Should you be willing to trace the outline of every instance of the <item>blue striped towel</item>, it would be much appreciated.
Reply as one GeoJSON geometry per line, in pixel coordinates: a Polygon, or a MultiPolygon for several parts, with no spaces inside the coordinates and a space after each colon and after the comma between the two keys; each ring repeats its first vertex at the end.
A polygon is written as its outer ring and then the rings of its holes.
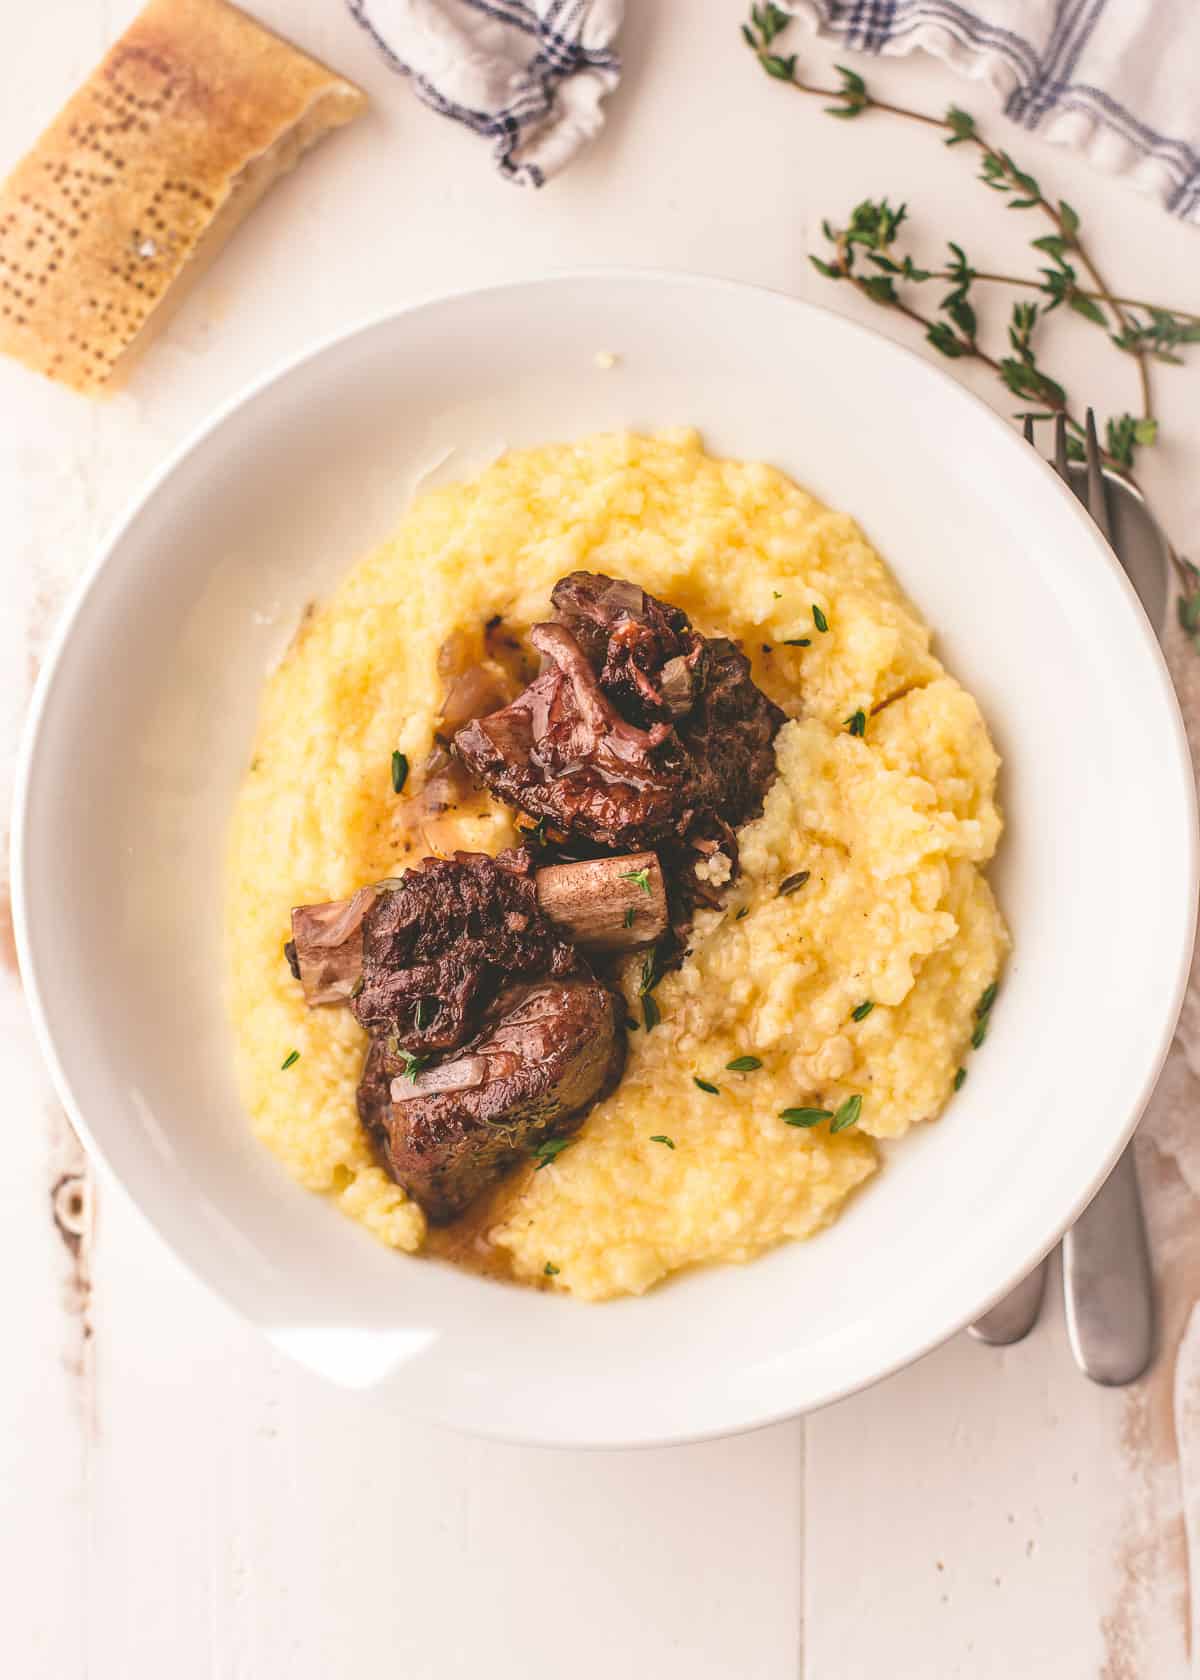
{"type": "Polygon", "coordinates": [[[898,57],[923,48],[971,77],[984,80],[1004,99],[1006,113],[1025,128],[1076,148],[1093,163],[1160,197],[1168,211],[1185,220],[1200,223],[1200,0],[791,0],[784,8],[822,35],[852,49],[898,57]]]}
{"type": "Polygon", "coordinates": [[[603,124],[601,100],[617,86],[621,66],[613,44],[622,20],[623,0],[348,0],[352,15],[374,40],[392,69],[409,76],[422,101],[493,142],[498,169],[511,181],[538,187],[560,171],[603,124]]]}

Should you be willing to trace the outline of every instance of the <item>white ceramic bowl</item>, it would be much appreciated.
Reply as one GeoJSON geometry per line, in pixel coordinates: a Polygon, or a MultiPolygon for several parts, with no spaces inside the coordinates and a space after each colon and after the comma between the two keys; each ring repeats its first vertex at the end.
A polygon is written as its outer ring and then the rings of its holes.
{"type": "Polygon", "coordinates": [[[1156,642],[1123,575],[1076,501],[1009,426],[923,360],[842,319],[775,294],[683,276],[593,272],[432,301],[335,339],[260,386],[198,434],[144,492],[77,592],[43,674],[25,750],[15,828],[17,928],[28,993],[60,1094],[83,1136],[179,1256],[284,1350],[340,1383],[377,1390],[398,1407],[472,1431],[534,1443],[618,1445],[674,1441],[740,1430],[815,1407],[867,1384],[931,1348],[988,1305],[1046,1251],[1103,1180],[1146,1102],[1176,1019],[1192,942],[1196,880],[1194,792],[1178,710],[1156,642]],[[937,629],[940,654],[980,699],[1004,758],[1008,831],[994,876],[1016,943],[989,1041],[945,1118],[909,1136],[830,1232],[742,1267],[697,1271],[640,1299],[589,1307],[393,1254],[291,1181],[251,1136],[232,1083],[219,959],[219,872],[231,799],[248,754],[260,684],[307,602],[396,524],[420,473],[470,474],[505,445],[676,423],[698,424],[713,450],[773,461],[829,502],[856,515],[937,629]],[[595,352],[616,351],[619,366],[602,372],[595,352]]]}

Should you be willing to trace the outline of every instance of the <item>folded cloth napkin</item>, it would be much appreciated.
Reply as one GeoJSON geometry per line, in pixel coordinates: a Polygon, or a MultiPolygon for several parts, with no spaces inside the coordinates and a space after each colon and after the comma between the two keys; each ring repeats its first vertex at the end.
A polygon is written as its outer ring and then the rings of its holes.
{"type": "Polygon", "coordinates": [[[900,57],[921,47],[967,75],[987,81],[1004,99],[1006,114],[1026,128],[1076,148],[1094,164],[1160,196],[1168,210],[1185,220],[1200,223],[1200,0],[791,0],[783,7],[823,35],[853,49],[900,57]]]}
{"type": "Polygon", "coordinates": [[[619,83],[620,61],[612,46],[622,20],[624,0],[349,0],[351,14],[370,34],[392,68],[411,77],[417,93],[426,103],[493,141],[498,168],[511,180],[537,187],[564,168],[579,148],[602,127],[601,101],[619,83]]]}

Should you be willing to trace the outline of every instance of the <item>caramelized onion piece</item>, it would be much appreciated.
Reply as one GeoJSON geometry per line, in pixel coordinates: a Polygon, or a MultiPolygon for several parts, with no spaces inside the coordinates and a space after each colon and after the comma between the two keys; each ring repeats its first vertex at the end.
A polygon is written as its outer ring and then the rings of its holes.
{"type": "Polygon", "coordinates": [[[451,735],[465,723],[508,705],[519,691],[519,686],[501,667],[489,661],[472,665],[453,679],[447,690],[438,727],[438,735],[451,735]]]}
{"type": "Polygon", "coordinates": [[[694,696],[693,675],[686,656],[678,655],[663,665],[659,681],[659,691],[662,699],[673,716],[681,716],[691,709],[694,696]]]}
{"type": "Polygon", "coordinates": [[[436,1092],[455,1091],[478,1088],[486,1082],[489,1072],[487,1059],[484,1055],[470,1054],[445,1062],[436,1067],[418,1072],[414,1077],[400,1075],[391,1081],[391,1094],[393,1102],[405,1102],[436,1092]]]}
{"type": "Polygon", "coordinates": [[[292,913],[294,969],[303,986],[306,1001],[310,1006],[347,1002],[352,996],[362,974],[363,920],[375,897],[375,886],[359,889],[350,899],[298,907],[292,913]]]}

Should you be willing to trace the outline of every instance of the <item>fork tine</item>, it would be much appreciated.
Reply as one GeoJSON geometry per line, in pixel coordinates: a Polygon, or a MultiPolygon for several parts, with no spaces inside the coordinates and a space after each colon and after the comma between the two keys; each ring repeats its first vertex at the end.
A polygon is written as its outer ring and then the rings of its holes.
{"type": "Polygon", "coordinates": [[[1068,463],[1066,424],[1065,415],[1060,411],[1055,415],[1054,438],[1054,468],[1064,482],[1070,483],[1068,463]]]}
{"type": "Polygon", "coordinates": [[[1034,424],[1032,415],[1027,413],[1024,418],[1023,429],[1024,440],[1031,445],[1035,443],[1034,424]]]}
{"type": "Polygon", "coordinates": [[[1107,540],[1111,542],[1111,526],[1108,509],[1107,488],[1103,473],[1101,453],[1098,438],[1094,410],[1089,407],[1086,414],[1086,505],[1091,516],[1107,540]]]}

